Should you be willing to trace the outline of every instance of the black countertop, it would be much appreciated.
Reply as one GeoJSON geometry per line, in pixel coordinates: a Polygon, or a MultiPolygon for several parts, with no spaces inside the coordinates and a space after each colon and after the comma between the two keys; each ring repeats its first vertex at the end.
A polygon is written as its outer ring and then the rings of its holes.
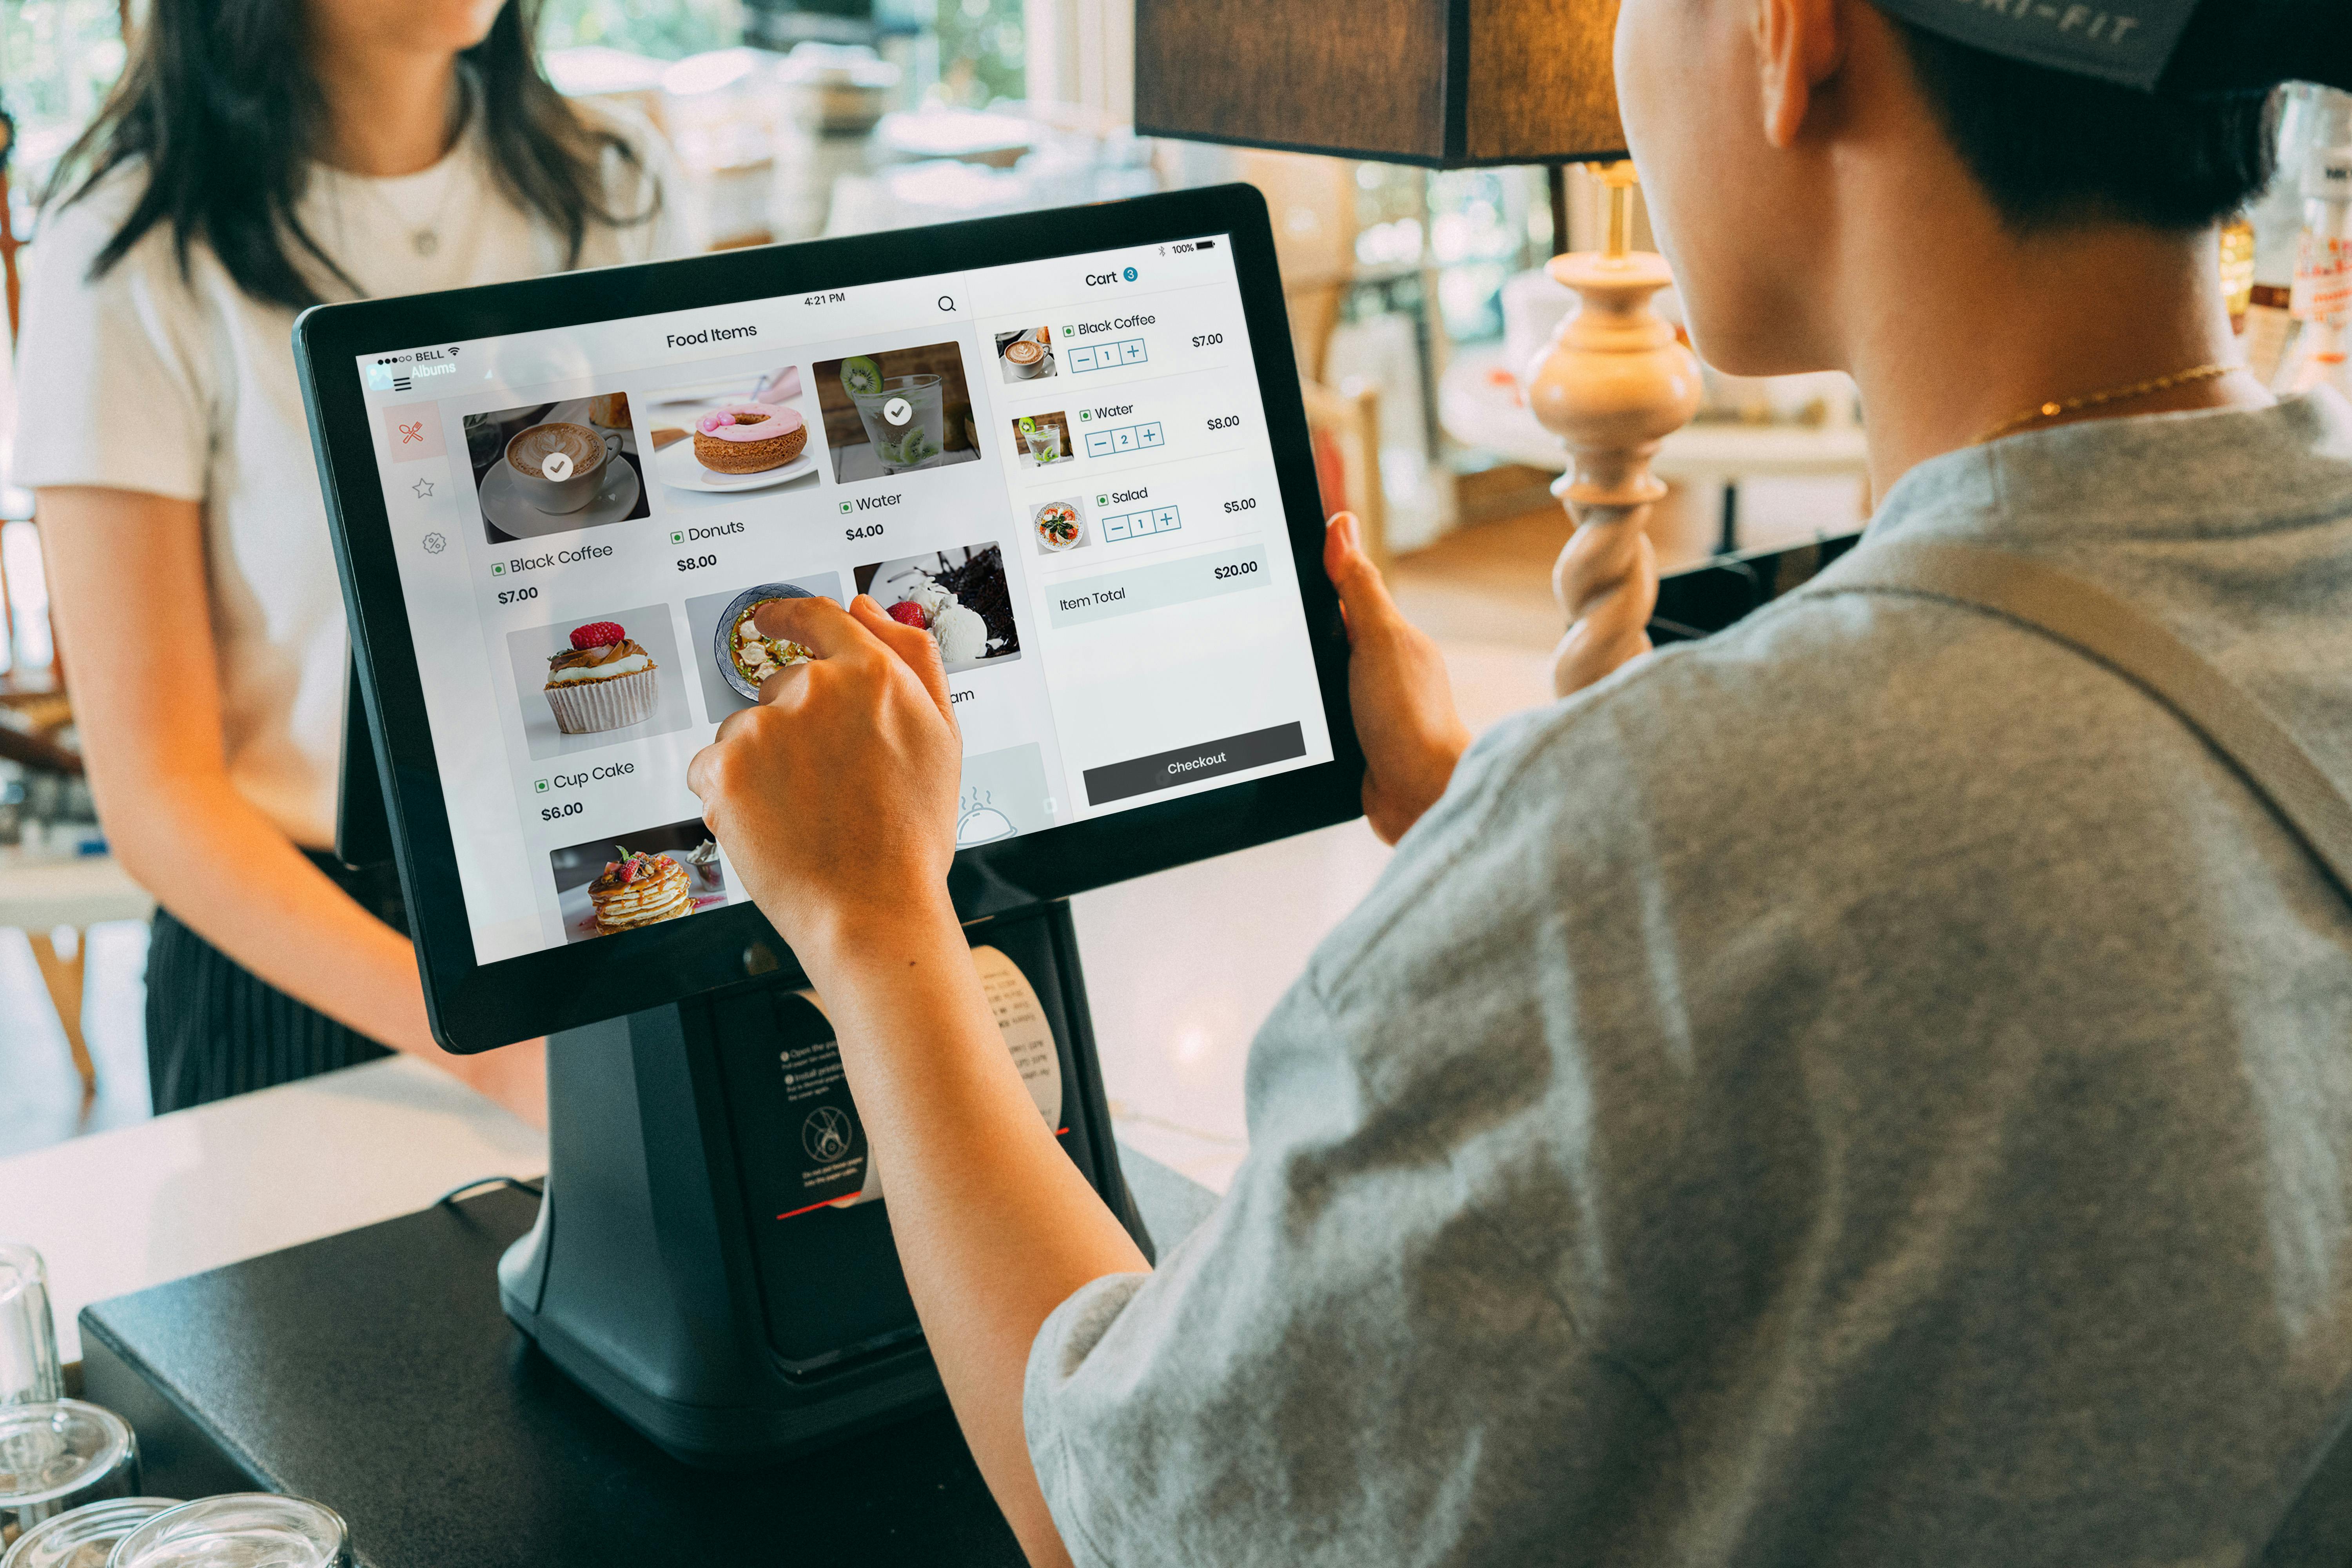
{"type": "MultiPolygon", "coordinates": [[[[141,1436],[149,1493],[186,1497],[255,1488],[313,1497],[348,1519],[362,1568],[589,1568],[601,1564],[827,1564],[1019,1565],[1023,1560],[944,1406],[783,1465],[733,1474],[690,1469],[663,1454],[572,1384],[506,1321],[493,1277],[499,1253],[530,1226],[536,1200],[497,1191],[90,1306],[82,1312],[86,1396],[129,1417],[141,1436]]],[[[1192,1228],[1214,1200],[1185,1179],[1127,1152],[1129,1181],[1163,1251],[1192,1228]]]]}

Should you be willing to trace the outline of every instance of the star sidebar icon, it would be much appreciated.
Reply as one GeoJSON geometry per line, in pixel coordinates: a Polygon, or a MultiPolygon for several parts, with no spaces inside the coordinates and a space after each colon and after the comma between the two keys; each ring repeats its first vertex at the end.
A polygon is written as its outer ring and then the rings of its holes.
{"type": "Polygon", "coordinates": [[[434,494],[435,486],[430,480],[420,479],[413,488],[414,494],[420,500],[430,498],[434,494]]]}

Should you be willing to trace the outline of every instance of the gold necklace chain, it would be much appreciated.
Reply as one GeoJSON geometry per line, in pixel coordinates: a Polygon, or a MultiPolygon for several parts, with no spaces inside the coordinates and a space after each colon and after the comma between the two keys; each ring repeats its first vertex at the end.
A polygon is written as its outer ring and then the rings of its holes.
{"type": "Polygon", "coordinates": [[[2234,364],[2213,363],[2132,384],[2063,399],[2044,402],[1987,430],[1976,439],[1979,445],[2003,437],[2042,420],[2052,419],[2079,410],[2137,398],[2225,375],[2241,367],[2234,364]]]}

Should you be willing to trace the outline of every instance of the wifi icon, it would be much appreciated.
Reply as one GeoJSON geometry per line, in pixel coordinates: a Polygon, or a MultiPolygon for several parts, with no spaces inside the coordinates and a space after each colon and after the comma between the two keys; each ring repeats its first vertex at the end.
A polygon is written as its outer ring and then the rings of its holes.
{"type": "Polygon", "coordinates": [[[459,346],[454,345],[449,350],[450,354],[454,357],[457,355],[459,352],[459,346]]]}

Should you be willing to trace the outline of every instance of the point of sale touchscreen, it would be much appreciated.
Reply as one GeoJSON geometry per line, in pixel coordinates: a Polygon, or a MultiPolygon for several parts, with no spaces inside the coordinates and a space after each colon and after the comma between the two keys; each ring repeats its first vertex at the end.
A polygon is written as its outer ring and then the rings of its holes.
{"type": "Polygon", "coordinates": [[[485,963],[697,914],[743,898],[684,783],[688,763],[721,721],[807,650],[761,633],[755,612],[774,597],[867,595],[937,641],[965,746],[956,835],[962,847],[1112,814],[1333,759],[1229,245],[1151,246],[407,350],[358,360],[477,957],[485,963]]]}

